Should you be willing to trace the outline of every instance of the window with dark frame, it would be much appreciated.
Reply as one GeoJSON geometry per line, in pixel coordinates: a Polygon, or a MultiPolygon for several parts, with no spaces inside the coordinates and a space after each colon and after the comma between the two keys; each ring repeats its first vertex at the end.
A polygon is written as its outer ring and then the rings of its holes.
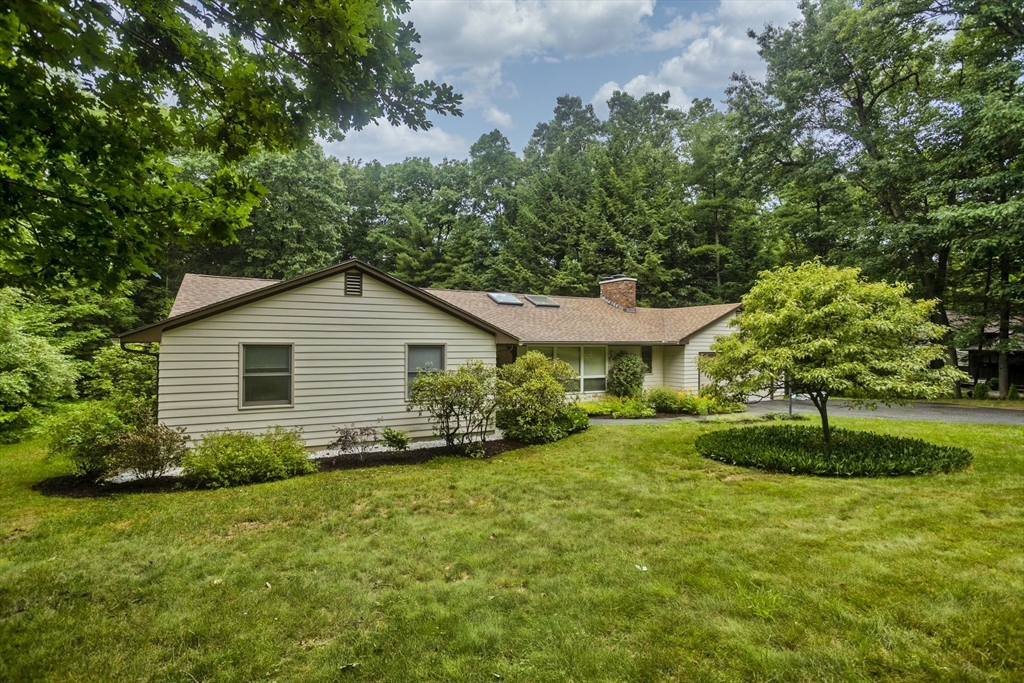
{"type": "Polygon", "coordinates": [[[646,366],[646,374],[653,374],[653,346],[641,346],[641,357],[646,366]]]}
{"type": "Polygon", "coordinates": [[[413,382],[421,372],[440,371],[445,370],[445,350],[444,345],[407,345],[407,394],[413,382]]]}
{"type": "Polygon", "coordinates": [[[242,349],[242,407],[273,406],[292,406],[292,345],[243,344],[242,349]]]}

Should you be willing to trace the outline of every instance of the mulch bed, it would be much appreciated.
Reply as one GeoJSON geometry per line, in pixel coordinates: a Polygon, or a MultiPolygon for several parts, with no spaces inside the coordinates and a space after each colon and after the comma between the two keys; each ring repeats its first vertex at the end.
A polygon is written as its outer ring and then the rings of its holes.
{"type": "MultiPolygon", "coordinates": [[[[69,475],[49,478],[36,483],[31,488],[47,496],[74,498],[92,498],[118,494],[165,493],[189,488],[180,478],[168,476],[152,480],[140,480],[124,482],[109,482],[97,483],[85,478],[69,475]]],[[[438,457],[451,456],[444,447],[431,447],[413,448],[403,453],[387,451],[365,453],[361,455],[351,454],[316,459],[320,472],[347,469],[354,469],[392,465],[407,465],[423,463],[438,457]]],[[[525,447],[522,443],[504,439],[485,442],[481,459],[488,459],[503,453],[525,447]]]]}
{"type": "MultiPolygon", "coordinates": [[[[372,452],[361,454],[346,454],[338,456],[317,459],[320,466],[320,471],[330,471],[338,469],[353,469],[389,465],[416,464],[426,462],[437,457],[442,457],[451,455],[443,445],[433,447],[413,448],[403,453],[398,453],[390,451],[372,452]]],[[[480,459],[488,459],[506,452],[523,448],[524,444],[509,440],[502,439],[484,442],[483,454],[480,459]]]]}

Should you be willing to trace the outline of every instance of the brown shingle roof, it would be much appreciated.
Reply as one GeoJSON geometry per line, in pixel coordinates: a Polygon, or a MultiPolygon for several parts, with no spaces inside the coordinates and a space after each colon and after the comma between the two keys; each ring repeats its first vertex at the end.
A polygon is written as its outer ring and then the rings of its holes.
{"type": "Polygon", "coordinates": [[[202,307],[277,283],[279,280],[201,275],[189,273],[185,275],[179,288],[170,312],[169,317],[177,316],[202,307]]]}
{"type": "Polygon", "coordinates": [[[728,304],[667,309],[638,308],[633,312],[626,312],[596,298],[551,296],[560,307],[537,307],[527,301],[522,294],[515,295],[523,302],[523,307],[497,304],[484,292],[435,289],[425,289],[430,293],[468,312],[505,330],[524,343],[540,342],[670,344],[677,343],[738,308],[740,304],[728,304]]]}
{"type": "MultiPolygon", "coordinates": [[[[599,298],[552,296],[560,307],[538,307],[527,301],[522,293],[515,295],[523,302],[524,306],[509,306],[496,303],[485,292],[436,289],[422,289],[427,293],[514,337],[524,343],[676,344],[738,308],[740,304],[727,304],[666,309],[638,308],[633,312],[627,312],[608,304],[599,298]]],[[[278,280],[185,274],[170,314],[171,318],[229,299],[277,284],[278,280]]]]}

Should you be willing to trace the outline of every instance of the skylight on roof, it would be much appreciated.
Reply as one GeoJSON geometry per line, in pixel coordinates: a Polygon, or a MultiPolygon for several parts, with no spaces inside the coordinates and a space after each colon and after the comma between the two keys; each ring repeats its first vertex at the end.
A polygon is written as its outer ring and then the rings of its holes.
{"type": "Polygon", "coordinates": [[[547,295],[526,295],[526,299],[536,306],[541,307],[558,307],[561,305],[547,295]]]}
{"type": "Polygon", "coordinates": [[[507,293],[490,292],[488,295],[492,300],[501,305],[521,306],[524,304],[517,297],[511,294],[507,293]]]}

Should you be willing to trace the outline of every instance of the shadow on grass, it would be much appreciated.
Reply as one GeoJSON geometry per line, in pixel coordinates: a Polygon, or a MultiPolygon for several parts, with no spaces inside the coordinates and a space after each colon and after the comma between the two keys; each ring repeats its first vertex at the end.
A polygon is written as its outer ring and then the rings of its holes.
{"type": "MultiPolygon", "coordinates": [[[[178,477],[167,476],[154,479],[98,483],[87,478],[71,475],[65,475],[45,479],[34,484],[31,488],[45,496],[68,498],[93,498],[123,494],[138,494],[167,493],[194,489],[178,477]]],[[[360,469],[383,466],[408,465],[421,464],[440,457],[452,455],[445,447],[416,448],[400,454],[390,451],[343,455],[317,459],[318,472],[327,472],[337,470],[360,469]]],[[[486,441],[481,459],[488,459],[506,452],[523,448],[524,444],[507,440],[486,441]]]]}

